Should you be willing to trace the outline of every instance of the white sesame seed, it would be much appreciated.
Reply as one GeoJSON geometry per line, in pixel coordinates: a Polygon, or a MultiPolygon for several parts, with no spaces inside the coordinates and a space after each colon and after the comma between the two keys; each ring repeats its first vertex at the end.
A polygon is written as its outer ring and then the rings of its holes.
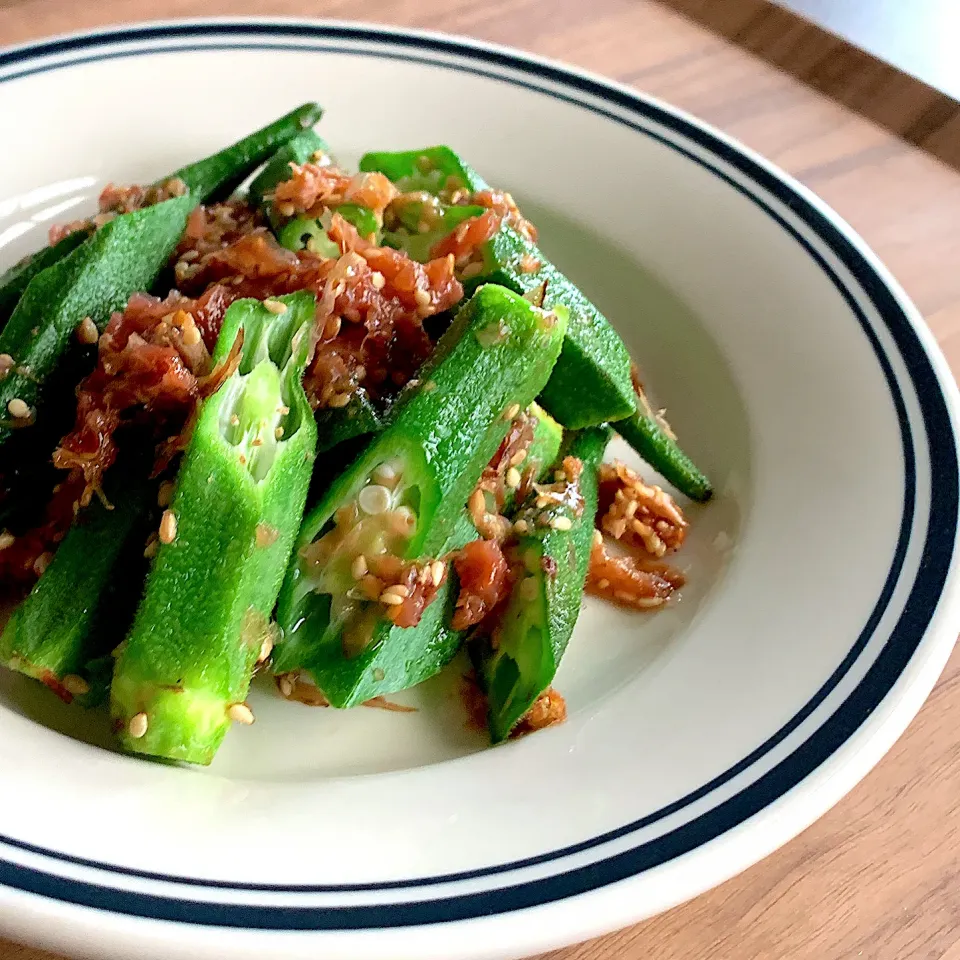
{"type": "Polygon", "coordinates": [[[387,588],[387,592],[394,593],[403,598],[409,597],[409,589],[403,584],[395,584],[387,588]]]}
{"type": "Polygon", "coordinates": [[[3,352],[0,356],[0,379],[6,376],[10,370],[15,365],[15,361],[11,355],[3,352]]]}
{"type": "Polygon", "coordinates": [[[401,605],[404,601],[404,597],[397,593],[392,587],[380,594],[379,598],[380,602],[388,606],[392,606],[401,605]]]}
{"type": "Polygon", "coordinates": [[[519,412],[520,408],[519,404],[514,403],[507,408],[506,409],[503,414],[503,419],[507,421],[513,420],[519,412]]]}
{"type": "Polygon", "coordinates": [[[29,405],[20,398],[13,398],[8,402],[7,407],[9,413],[16,419],[24,419],[29,418],[31,413],[29,405]]]}
{"type": "Polygon", "coordinates": [[[146,733],[149,725],[147,715],[143,712],[139,712],[131,718],[128,724],[128,733],[131,738],[136,739],[142,738],[146,733]]]}
{"type": "Polygon", "coordinates": [[[461,275],[464,279],[468,279],[474,276],[476,276],[483,272],[484,266],[481,262],[473,262],[466,265],[463,269],[461,275]]]}
{"type": "Polygon", "coordinates": [[[381,290],[385,285],[385,278],[383,274],[378,271],[373,271],[371,275],[371,283],[376,290],[381,290]]]}
{"type": "Polygon", "coordinates": [[[229,719],[240,724],[249,725],[253,724],[255,719],[253,712],[247,704],[242,702],[238,702],[230,705],[227,711],[229,719]]]}
{"type": "Polygon", "coordinates": [[[602,578],[598,580],[596,585],[598,590],[604,590],[608,589],[610,585],[610,581],[606,578],[602,578]]]}
{"type": "Polygon", "coordinates": [[[283,437],[284,433],[284,428],[281,426],[277,426],[274,432],[275,439],[279,440],[283,437]]]}
{"type": "Polygon", "coordinates": [[[76,339],[82,344],[91,345],[97,342],[99,338],[99,333],[97,328],[91,317],[86,316],[76,328],[75,333],[76,339]]]}
{"type": "Polygon", "coordinates": [[[414,292],[414,299],[418,307],[423,308],[429,307],[431,302],[430,294],[424,289],[417,287],[414,292]]]}
{"type": "Polygon", "coordinates": [[[520,586],[520,594],[522,599],[529,601],[536,599],[538,592],[538,586],[536,578],[532,576],[524,579],[520,586]]]}
{"type": "Polygon", "coordinates": [[[279,685],[281,694],[285,697],[289,697],[293,693],[294,687],[294,683],[289,675],[284,674],[279,677],[279,685]]]}
{"type": "Polygon", "coordinates": [[[7,549],[14,544],[16,539],[15,536],[5,529],[3,532],[0,532],[0,551],[7,549]]]}
{"type": "Polygon", "coordinates": [[[514,522],[514,530],[519,534],[525,534],[529,531],[529,526],[526,520],[520,519],[514,522]]]}
{"type": "Polygon", "coordinates": [[[187,346],[194,346],[200,343],[202,338],[200,332],[192,318],[188,314],[189,323],[185,323],[183,327],[182,337],[183,343],[187,346]]]}
{"type": "Polygon", "coordinates": [[[277,210],[282,216],[289,217],[293,215],[295,211],[295,208],[293,204],[288,202],[283,202],[277,205],[277,210]]]}
{"type": "Polygon", "coordinates": [[[486,510],[486,506],[485,498],[483,491],[479,489],[475,489],[469,500],[468,507],[471,514],[478,514],[486,510]]]}
{"type": "Polygon", "coordinates": [[[288,308],[286,304],[280,301],[272,299],[266,299],[262,301],[263,307],[273,314],[278,315],[285,313],[288,308]]]}
{"type": "Polygon", "coordinates": [[[510,465],[517,467],[528,457],[528,450],[524,449],[516,452],[510,459],[510,465]]]}
{"type": "Polygon", "coordinates": [[[614,590],[614,597],[622,602],[631,603],[635,602],[637,598],[636,595],[630,592],[622,590],[614,590]]]}
{"type": "Polygon", "coordinates": [[[266,661],[270,655],[274,646],[272,638],[268,634],[263,640],[258,654],[257,663],[262,663],[266,661]]]}
{"type": "Polygon", "coordinates": [[[83,678],[75,674],[66,674],[61,681],[63,687],[73,696],[82,696],[88,693],[90,689],[89,683],[83,678]]]}
{"type": "Polygon", "coordinates": [[[33,569],[37,576],[42,576],[43,574],[49,566],[53,558],[53,554],[49,551],[45,551],[38,556],[34,562],[33,569]]]}
{"type": "Polygon", "coordinates": [[[556,530],[561,531],[569,531],[572,527],[572,522],[570,518],[565,516],[558,516],[551,521],[551,527],[556,530]]]}
{"type": "Polygon", "coordinates": [[[506,483],[509,488],[514,489],[519,488],[521,481],[521,475],[516,467],[510,467],[506,474],[506,483]]]}
{"type": "Polygon", "coordinates": [[[151,559],[155,556],[158,550],[159,542],[156,534],[151,534],[151,535],[146,544],[143,554],[144,558],[151,559]]]}
{"type": "Polygon", "coordinates": [[[593,543],[598,546],[603,544],[603,538],[602,534],[600,530],[595,529],[593,533],[593,543]]]}
{"type": "Polygon", "coordinates": [[[367,574],[369,568],[366,558],[362,553],[356,557],[354,559],[351,565],[351,574],[355,580],[359,580],[367,574]]]}
{"type": "Polygon", "coordinates": [[[175,540],[177,532],[177,519],[172,510],[166,509],[162,516],[159,528],[159,538],[162,543],[169,544],[175,540]]]}
{"type": "Polygon", "coordinates": [[[388,488],[379,484],[370,484],[362,489],[357,498],[359,506],[368,514],[373,515],[381,514],[389,508],[391,497],[388,488]]]}
{"type": "Polygon", "coordinates": [[[170,481],[165,481],[159,485],[157,500],[158,506],[166,508],[172,501],[174,489],[174,484],[170,481]]]}
{"type": "Polygon", "coordinates": [[[436,560],[431,565],[431,576],[434,584],[439,586],[442,582],[446,571],[446,565],[441,560],[436,560]]]}

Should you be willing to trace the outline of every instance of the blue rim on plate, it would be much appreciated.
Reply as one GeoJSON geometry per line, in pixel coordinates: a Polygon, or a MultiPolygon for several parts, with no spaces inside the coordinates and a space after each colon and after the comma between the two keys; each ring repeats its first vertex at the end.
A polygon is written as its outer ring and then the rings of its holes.
{"type": "Polygon", "coordinates": [[[775,174],[705,128],[621,88],[520,55],[451,38],[347,24],[222,20],[139,26],[54,39],[0,53],[0,82],[99,60],[198,50],[308,50],[401,60],[485,76],[559,99],[653,138],[707,170],[746,197],[785,230],[830,279],[849,306],[871,346],[889,389],[901,430],[905,484],[900,533],[882,591],[865,626],[840,665],[812,699],[772,737],[720,776],[653,814],[581,843],[528,859],[457,874],[380,883],[331,886],[289,886],[227,883],[139,871],[69,856],[0,835],[0,844],[109,875],[187,886],[191,892],[147,893],[111,886],[100,878],[79,881],[0,858],[0,884],[58,900],[136,916],[216,926],[280,930],[347,930],[431,924],[499,914],[549,903],[605,886],[659,866],[730,831],[797,786],[847,742],[892,689],[918,647],[937,608],[952,561],[958,521],[958,462],[949,408],[929,358],[904,308],[866,257],[826,215],[775,174]],[[478,891],[428,897],[430,888],[544,865],[630,835],[684,809],[758,763],[802,724],[852,670],[877,628],[897,588],[916,522],[917,494],[916,444],[901,389],[884,346],[853,292],[814,244],[770,204],[780,202],[855,279],[861,298],[868,299],[894,344],[915,390],[927,440],[930,474],[930,506],[917,574],[891,635],[857,686],[827,720],[794,751],[745,788],[694,819],[654,839],[590,863],[531,880],[478,891]],[[222,901],[223,891],[340,894],[421,890],[420,900],[316,906],[222,901]],[[198,898],[203,887],[222,894],[216,902],[198,898]],[[720,168],[728,166],[750,181],[749,187],[720,168]]]}

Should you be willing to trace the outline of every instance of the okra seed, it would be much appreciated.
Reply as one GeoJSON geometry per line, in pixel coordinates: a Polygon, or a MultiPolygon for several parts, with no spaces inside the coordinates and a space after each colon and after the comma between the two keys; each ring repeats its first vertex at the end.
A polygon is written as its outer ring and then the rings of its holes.
{"type": "Polygon", "coordinates": [[[177,532],[177,521],[176,516],[172,510],[168,509],[163,512],[159,529],[159,538],[162,543],[169,544],[175,540],[177,532]]]}
{"type": "Polygon", "coordinates": [[[7,408],[10,415],[16,419],[24,419],[29,418],[31,413],[29,405],[23,400],[19,398],[13,398],[7,403],[7,408]]]}
{"type": "Polygon", "coordinates": [[[379,484],[370,484],[362,489],[358,496],[358,504],[367,514],[376,515],[384,513],[390,507],[390,492],[387,487],[379,484]]]}
{"type": "Polygon", "coordinates": [[[515,403],[506,408],[503,414],[503,419],[507,421],[513,420],[519,412],[520,408],[519,404],[515,403]]]}
{"type": "Polygon", "coordinates": [[[565,516],[558,516],[552,520],[551,525],[552,528],[559,531],[569,531],[572,527],[572,522],[570,518],[565,516]]]}
{"type": "Polygon", "coordinates": [[[382,668],[374,668],[373,673],[374,680],[378,682],[382,682],[385,678],[385,673],[382,668]]]}
{"type": "Polygon", "coordinates": [[[516,467],[510,467],[506,474],[506,483],[509,488],[514,489],[519,488],[521,481],[521,476],[516,467]]]}
{"type": "Polygon", "coordinates": [[[431,574],[434,584],[439,586],[442,582],[446,571],[446,566],[442,561],[436,560],[431,565],[431,574]]]}
{"type": "Polygon", "coordinates": [[[77,340],[82,344],[91,345],[97,342],[99,338],[99,333],[95,323],[90,316],[86,316],[77,327],[75,333],[77,340]]]}
{"type": "Polygon", "coordinates": [[[230,416],[230,424],[235,427],[240,425],[240,417],[235,413],[230,416]]]}
{"type": "Polygon", "coordinates": [[[388,463],[382,463],[374,470],[373,477],[379,482],[385,485],[390,484],[397,479],[397,474],[394,468],[388,463]]]}
{"type": "Polygon", "coordinates": [[[273,314],[278,315],[285,313],[288,309],[287,305],[278,300],[270,299],[265,299],[263,302],[263,307],[273,314]]]}
{"type": "Polygon", "coordinates": [[[157,503],[161,507],[167,507],[172,501],[174,488],[174,484],[170,481],[165,481],[159,485],[157,503]]]}
{"type": "Polygon", "coordinates": [[[89,684],[85,679],[78,675],[74,674],[66,674],[61,681],[64,688],[73,696],[82,696],[86,694],[91,690],[89,684]]]}
{"type": "Polygon", "coordinates": [[[136,739],[140,739],[146,734],[149,724],[147,714],[143,712],[139,712],[132,717],[128,724],[128,733],[131,738],[136,739]]]}
{"type": "Polygon", "coordinates": [[[7,549],[14,544],[16,539],[15,536],[5,529],[3,532],[0,532],[0,551],[7,549]]]}
{"type": "Polygon", "coordinates": [[[240,724],[249,725],[253,724],[255,719],[253,712],[247,704],[242,702],[231,704],[227,711],[229,719],[240,724]]]}
{"type": "Polygon", "coordinates": [[[362,553],[356,557],[354,559],[351,565],[351,575],[355,580],[359,580],[368,573],[368,566],[366,558],[362,553]]]}

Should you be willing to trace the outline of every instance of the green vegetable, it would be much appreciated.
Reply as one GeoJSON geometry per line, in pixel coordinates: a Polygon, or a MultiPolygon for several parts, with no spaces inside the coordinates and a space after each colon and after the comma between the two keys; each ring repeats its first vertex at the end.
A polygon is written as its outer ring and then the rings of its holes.
{"type": "Polygon", "coordinates": [[[165,179],[177,178],[183,181],[197,202],[209,202],[229,196],[254,168],[265,161],[281,147],[318,122],[323,110],[318,104],[310,102],[302,105],[266,126],[211,156],[181,168],[165,179]]]}
{"type": "Polygon", "coordinates": [[[463,189],[473,192],[489,189],[489,185],[449,147],[442,145],[402,152],[370,152],[361,157],[358,169],[363,172],[380,172],[387,176],[403,194],[422,191],[437,195],[442,192],[463,189]]]}
{"type": "MultiPolygon", "coordinates": [[[[299,216],[285,222],[271,212],[270,219],[279,243],[285,248],[293,251],[307,249],[324,257],[339,257],[341,253],[340,248],[328,235],[331,214],[327,212],[320,218],[299,216]]],[[[379,243],[380,233],[379,224],[373,211],[353,203],[346,203],[338,206],[337,211],[343,218],[356,227],[361,236],[372,239],[374,243],[379,243]]]]}
{"type": "Polygon", "coordinates": [[[143,572],[144,529],[141,520],[156,492],[156,484],[147,483],[147,467],[140,458],[135,470],[119,466],[107,486],[107,496],[113,498],[113,509],[106,509],[97,499],[82,513],[58,548],[51,563],[22,604],[13,612],[0,638],[0,663],[39,680],[69,701],[73,695],[88,705],[103,698],[109,676],[99,669],[100,662],[120,640],[131,621],[142,580],[135,575],[143,572]],[[123,584],[123,591],[108,590],[110,584],[123,584]]]}
{"type": "Polygon", "coordinates": [[[400,563],[435,561],[476,534],[464,516],[464,505],[481,472],[499,446],[519,408],[527,406],[546,381],[558,353],[567,317],[546,313],[504,289],[491,285],[480,289],[460,311],[420,376],[420,386],[404,391],[391,413],[386,427],[350,468],[340,475],[306,519],[279,600],[277,618],[285,637],[275,653],[275,671],[306,668],[333,705],[344,708],[383,694],[407,688],[436,673],[456,650],[458,637],[438,628],[450,603],[449,586],[428,606],[419,626],[402,628],[391,624],[376,587],[368,600],[354,564],[360,556],[371,571],[387,558],[399,558],[400,563]]]}
{"type": "MultiPolygon", "coordinates": [[[[463,282],[468,293],[482,283],[497,283],[523,295],[540,298],[545,309],[561,304],[571,312],[562,354],[539,402],[567,428],[578,428],[627,417],[637,408],[630,376],[630,358],[622,341],[600,312],[535,246],[506,225],[482,247],[482,269],[463,282]]],[[[400,153],[368,153],[360,161],[360,170],[380,170],[403,191],[424,190],[436,195],[461,188],[472,192],[489,189],[487,184],[448,147],[435,147],[400,153]]],[[[412,236],[408,241],[408,252],[424,255],[412,236]]],[[[440,219],[455,215],[448,206],[440,219]]]]}
{"type": "Polygon", "coordinates": [[[492,742],[502,742],[551,683],[579,615],[593,537],[593,521],[597,507],[597,472],[611,433],[606,427],[590,428],[571,435],[562,454],[579,458],[584,470],[576,482],[567,484],[567,493],[560,504],[537,509],[534,496],[517,516],[526,521],[532,533],[518,539],[517,552],[524,564],[524,576],[514,586],[506,610],[495,631],[496,643],[487,638],[475,642],[474,652],[489,704],[488,721],[492,742]],[[575,509],[572,487],[577,487],[581,509],[575,509]]]}
{"type": "Polygon", "coordinates": [[[627,417],[634,411],[636,402],[630,372],[630,358],[622,341],[606,319],[572,282],[547,260],[535,245],[526,240],[507,225],[482,247],[483,270],[463,282],[467,291],[483,281],[499,283],[523,295],[539,297],[542,291],[542,305],[548,309],[560,304],[570,310],[570,322],[560,359],[539,401],[563,426],[573,429],[627,417]]]}
{"type": "Polygon", "coordinates": [[[315,304],[312,294],[304,292],[278,298],[288,309],[277,315],[253,299],[236,302],[228,309],[212,362],[224,362],[240,330],[244,336],[240,367],[203,406],[176,481],[173,501],[160,526],[161,542],[135,622],[119,653],[112,686],[111,709],[124,747],[137,752],[197,763],[209,764],[232,719],[248,723],[252,717],[244,703],[254,667],[270,633],[269,621],[303,510],[314,459],[316,428],[300,379],[310,353],[315,304]]]}
{"type": "Polygon", "coordinates": [[[63,237],[57,244],[43,248],[20,261],[0,276],[0,329],[2,329],[30,281],[43,270],[59,262],[87,239],[89,235],[89,230],[77,230],[63,237]]]}
{"type": "Polygon", "coordinates": [[[9,438],[12,428],[30,425],[42,383],[55,368],[70,345],[76,327],[89,315],[102,331],[112,312],[123,309],[132,293],[149,288],[178,243],[195,200],[188,195],[117,217],[109,222],[64,259],[33,277],[0,336],[0,353],[12,356],[15,365],[0,382],[0,444],[9,438]],[[30,408],[29,417],[17,416],[25,408],[30,408]]]}
{"type": "Polygon", "coordinates": [[[466,220],[484,213],[485,208],[471,205],[456,206],[418,201],[405,204],[402,209],[401,218],[402,230],[384,232],[383,238],[384,244],[404,251],[413,259],[424,264],[431,259],[431,251],[435,244],[466,220]]]}
{"type": "Polygon", "coordinates": [[[315,415],[318,431],[317,453],[323,453],[349,440],[381,431],[383,424],[383,417],[371,401],[364,390],[360,388],[351,397],[350,401],[345,407],[319,409],[315,415]]]}
{"type": "Polygon", "coordinates": [[[275,189],[278,184],[290,178],[290,163],[302,165],[308,162],[319,152],[329,155],[329,146],[314,130],[308,129],[300,133],[278,149],[251,183],[248,192],[249,201],[256,206],[269,207],[271,202],[267,198],[275,189]]]}
{"type": "Polygon", "coordinates": [[[641,403],[636,414],[611,425],[634,450],[680,492],[698,502],[706,502],[712,495],[712,486],[709,480],[683,451],[675,440],[660,426],[652,415],[645,412],[641,403]]]}

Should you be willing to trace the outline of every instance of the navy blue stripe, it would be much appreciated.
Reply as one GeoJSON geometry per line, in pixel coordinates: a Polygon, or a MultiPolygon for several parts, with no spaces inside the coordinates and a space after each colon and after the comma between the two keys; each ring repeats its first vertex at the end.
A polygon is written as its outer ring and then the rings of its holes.
{"type": "MultiPolygon", "coordinates": [[[[827,723],[785,761],[744,791],[692,822],[656,840],[593,865],[520,886],[414,904],[326,909],[226,906],[128,893],[0,863],[0,882],[63,900],[141,915],[200,923],[280,929],[328,929],[429,923],[502,912],[570,896],[635,874],[697,847],[753,815],[802,780],[845,742],[888,692],[917,647],[939,599],[951,559],[957,524],[957,464],[949,413],[929,361],[899,304],[862,256],[833,224],[780,180],[709,133],[665,111],[606,85],[494,51],[477,50],[446,39],[385,35],[361,28],[294,24],[241,24],[206,28],[215,35],[321,37],[354,40],[449,53],[518,70],[596,95],[682,134],[742,171],[788,206],[826,241],[867,291],[887,325],[915,383],[928,435],[941,440],[930,444],[933,498],[920,574],[893,635],[861,684],[827,723]]],[[[890,389],[903,436],[906,485],[904,513],[894,560],[876,608],[853,648],[821,691],[787,726],[739,764],[693,794],[644,819],[578,845],[525,861],[441,878],[354,887],[274,887],[209,883],[182,878],[193,885],[300,892],[414,887],[449,880],[483,876],[532,863],[541,863],[627,834],[681,809],[753,764],[792,731],[825,698],[854,663],[876,627],[894,589],[908,544],[915,499],[915,469],[913,443],[904,405],[892,369],[872,328],[843,284],[815,250],[767,204],[707,162],[639,124],[540,85],[461,64],[440,64],[427,58],[381,51],[348,52],[429,63],[448,69],[478,73],[545,93],[651,135],[719,176],[775,218],[813,256],[844,296],[871,342],[890,389]]],[[[0,67],[112,42],[184,36],[195,38],[204,31],[196,26],[170,25],[53,41],[0,55],[0,67]]],[[[78,860],[72,861],[118,873],[162,879],[172,879],[78,860]]],[[[158,50],[94,55],[84,60],[148,53],[158,50]]],[[[52,67],[40,65],[13,74],[20,76],[52,67]]],[[[327,44],[310,46],[343,52],[343,48],[327,44]]],[[[282,44],[259,44],[255,47],[285,48],[282,44]]],[[[36,850],[69,861],[54,851],[36,850]]],[[[27,849],[38,849],[0,838],[27,849]]]]}

